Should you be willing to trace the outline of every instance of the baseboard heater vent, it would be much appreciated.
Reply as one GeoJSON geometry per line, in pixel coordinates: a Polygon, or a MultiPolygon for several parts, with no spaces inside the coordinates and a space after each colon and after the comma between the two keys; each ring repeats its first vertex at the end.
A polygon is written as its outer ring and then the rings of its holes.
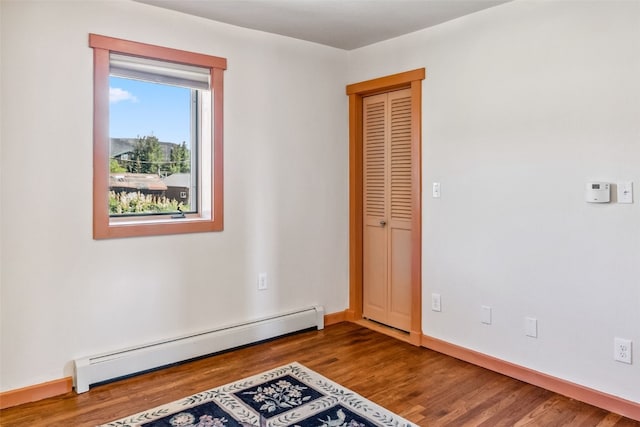
{"type": "Polygon", "coordinates": [[[244,323],[222,327],[209,331],[198,333],[104,354],[74,360],[75,368],[75,387],[78,394],[89,390],[90,385],[204,356],[311,328],[324,329],[324,310],[321,305],[309,308],[285,313],[244,323]]]}

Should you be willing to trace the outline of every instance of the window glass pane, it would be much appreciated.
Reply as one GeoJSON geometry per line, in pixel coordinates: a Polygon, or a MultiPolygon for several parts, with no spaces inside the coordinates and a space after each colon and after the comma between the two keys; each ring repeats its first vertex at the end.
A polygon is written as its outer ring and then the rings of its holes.
{"type": "Polygon", "coordinates": [[[147,215],[152,214],[176,214],[179,210],[188,213],[197,211],[196,165],[197,149],[195,126],[196,114],[196,90],[188,88],[139,80],[111,76],[109,80],[109,98],[110,112],[109,123],[110,145],[109,210],[110,216],[147,215]]]}

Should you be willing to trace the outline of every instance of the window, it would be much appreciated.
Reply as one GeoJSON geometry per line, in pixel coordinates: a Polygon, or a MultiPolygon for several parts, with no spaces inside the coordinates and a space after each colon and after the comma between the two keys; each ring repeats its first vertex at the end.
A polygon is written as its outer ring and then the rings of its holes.
{"type": "Polygon", "coordinates": [[[88,41],[94,52],[94,124],[93,233],[94,239],[214,231],[221,231],[223,226],[223,134],[222,130],[223,74],[227,59],[91,34],[88,41]]]}

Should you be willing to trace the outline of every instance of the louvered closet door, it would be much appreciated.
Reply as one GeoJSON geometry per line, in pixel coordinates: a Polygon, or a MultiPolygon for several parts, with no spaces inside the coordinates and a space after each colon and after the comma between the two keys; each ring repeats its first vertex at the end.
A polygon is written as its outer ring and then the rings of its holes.
{"type": "Polygon", "coordinates": [[[363,316],[383,323],[387,323],[387,293],[388,259],[387,246],[388,240],[386,223],[387,219],[387,195],[388,179],[387,175],[388,129],[387,119],[388,99],[387,93],[363,98],[363,213],[363,316]]]}
{"type": "Polygon", "coordinates": [[[410,328],[411,286],[411,135],[411,105],[410,90],[402,90],[363,98],[363,174],[364,216],[363,227],[363,316],[408,332],[410,328]]]}

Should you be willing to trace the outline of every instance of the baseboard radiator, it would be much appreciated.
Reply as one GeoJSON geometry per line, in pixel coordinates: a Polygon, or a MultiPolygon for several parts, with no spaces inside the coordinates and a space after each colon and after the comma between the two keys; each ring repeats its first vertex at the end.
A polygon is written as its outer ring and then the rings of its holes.
{"type": "Polygon", "coordinates": [[[81,393],[88,391],[91,385],[197,358],[311,328],[324,329],[324,310],[322,306],[316,306],[243,323],[221,327],[212,330],[112,352],[74,360],[75,368],[75,375],[74,379],[76,392],[81,393]]]}

